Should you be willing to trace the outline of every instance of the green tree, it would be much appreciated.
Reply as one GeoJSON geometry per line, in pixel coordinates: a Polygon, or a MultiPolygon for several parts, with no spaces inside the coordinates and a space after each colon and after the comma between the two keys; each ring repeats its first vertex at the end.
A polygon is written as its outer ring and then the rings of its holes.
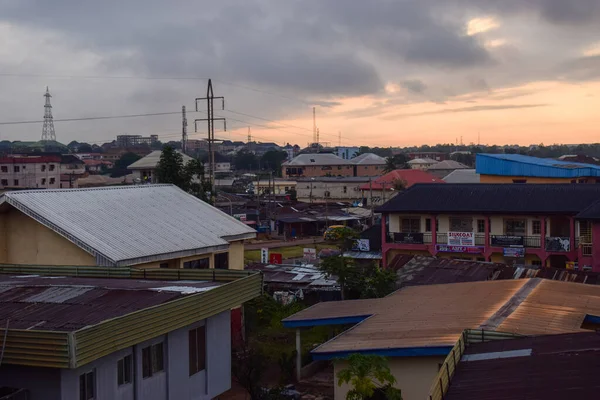
{"type": "Polygon", "coordinates": [[[119,177],[123,176],[127,174],[127,167],[137,161],[142,157],[132,152],[129,152],[122,155],[121,158],[114,163],[113,168],[111,172],[111,177],[119,177]]]}
{"type": "Polygon", "coordinates": [[[209,181],[205,179],[205,171],[203,163],[199,160],[193,159],[186,164],[183,169],[183,185],[182,189],[188,191],[189,193],[206,202],[209,201],[207,193],[213,190],[209,181]]]}
{"type": "Polygon", "coordinates": [[[393,171],[396,170],[396,164],[394,158],[395,157],[388,157],[384,160],[386,161],[383,173],[388,173],[393,171]]]}
{"type": "Polygon", "coordinates": [[[401,153],[393,156],[386,157],[386,162],[384,172],[390,172],[397,169],[404,169],[409,168],[408,163],[409,159],[405,154],[401,153]]]}
{"type": "Polygon", "coordinates": [[[292,187],[291,189],[287,191],[287,195],[288,193],[290,197],[290,200],[294,202],[297,201],[297,193],[296,189],[292,187]]]}
{"type": "Polygon", "coordinates": [[[259,166],[259,160],[256,155],[252,153],[245,150],[241,150],[235,155],[233,159],[233,163],[236,170],[257,170],[259,166]]]}
{"type": "Polygon", "coordinates": [[[401,390],[394,387],[396,383],[396,379],[392,374],[388,365],[385,357],[374,355],[364,355],[357,353],[353,353],[347,358],[348,367],[339,371],[337,375],[338,385],[347,384],[351,385],[351,389],[346,396],[346,400],[373,400],[377,399],[398,400],[402,400],[401,390]]]}
{"type": "Polygon", "coordinates": [[[188,182],[185,181],[183,159],[182,155],[170,146],[164,146],[158,163],[156,169],[156,175],[158,182],[163,183],[173,184],[186,191],[188,190],[188,182]]]}
{"type": "Polygon", "coordinates": [[[261,158],[261,163],[263,168],[269,170],[273,171],[276,176],[281,176],[281,164],[285,161],[287,157],[287,153],[284,151],[272,150],[268,150],[261,158]]]}

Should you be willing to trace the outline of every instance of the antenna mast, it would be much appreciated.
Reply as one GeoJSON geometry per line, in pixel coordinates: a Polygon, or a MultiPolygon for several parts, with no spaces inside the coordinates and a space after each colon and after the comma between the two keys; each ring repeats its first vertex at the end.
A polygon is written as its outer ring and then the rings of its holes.
{"type": "Polygon", "coordinates": [[[187,152],[187,139],[188,141],[187,126],[188,126],[186,114],[186,107],[182,105],[182,151],[185,155],[187,152]]]}

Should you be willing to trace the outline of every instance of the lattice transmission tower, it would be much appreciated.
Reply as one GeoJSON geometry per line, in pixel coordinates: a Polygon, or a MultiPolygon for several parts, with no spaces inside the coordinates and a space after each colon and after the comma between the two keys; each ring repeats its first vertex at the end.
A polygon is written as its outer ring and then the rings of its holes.
{"type": "Polygon", "coordinates": [[[42,141],[56,141],[56,136],[53,121],[52,111],[52,107],[50,99],[52,96],[50,95],[48,86],[44,95],[45,99],[44,112],[44,116],[42,134],[42,141]]]}

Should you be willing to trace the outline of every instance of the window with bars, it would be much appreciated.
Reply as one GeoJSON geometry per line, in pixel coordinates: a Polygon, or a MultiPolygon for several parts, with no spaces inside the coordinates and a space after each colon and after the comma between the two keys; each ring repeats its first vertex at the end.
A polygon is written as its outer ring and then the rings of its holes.
{"type": "Polygon", "coordinates": [[[127,384],[132,382],[132,373],[133,357],[132,355],[128,355],[118,361],[118,366],[117,370],[118,378],[118,386],[122,385],[127,384]]]}
{"type": "Polygon", "coordinates": [[[485,233],[485,220],[483,219],[478,219],[477,222],[477,233],[485,233]]]}
{"type": "Polygon", "coordinates": [[[142,349],[142,374],[143,378],[147,378],[152,376],[159,372],[164,371],[164,353],[163,342],[155,344],[142,349]]]}
{"type": "Polygon", "coordinates": [[[526,221],[519,219],[509,219],[504,221],[505,223],[505,234],[509,236],[526,236],[526,221]]]}
{"type": "Polygon", "coordinates": [[[402,218],[401,221],[401,229],[402,233],[420,233],[420,227],[421,219],[419,218],[402,218]]]}
{"type": "Polygon", "coordinates": [[[93,400],[96,398],[95,393],[95,370],[79,375],[79,400],[93,400]]]}
{"type": "Polygon", "coordinates": [[[450,232],[473,232],[473,222],[472,218],[466,217],[449,217],[450,228],[450,232]]]}
{"type": "Polygon", "coordinates": [[[189,261],[183,263],[183,268],[186,269],[208,269],[210,264],[209,258],[200,258],[202,259],[198,259],[189,261]]]}
{"type": "Polygon", "coordinates": [[[206,332],[205,325],[189,331],[189,377],[205,369],[206,369],[206,332]]]}
{"type": "Polygon", "coordinates": [[[541,235],[541,220],[536,220],[532,221],[532,234],[535,235],[541,235]]]}

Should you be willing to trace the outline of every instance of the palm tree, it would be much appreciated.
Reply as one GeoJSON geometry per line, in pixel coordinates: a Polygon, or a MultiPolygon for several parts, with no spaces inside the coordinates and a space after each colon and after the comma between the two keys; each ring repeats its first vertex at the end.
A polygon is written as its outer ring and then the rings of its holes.
{"type": "Polygon", "coordinates": [[[346,395],[346,400],[374,400],[379,399],[398,400],[402,400],[401,390],[393,387],[396,382],[396,378],[392,374],[388,365],[385,357],[373,355],[365,355],[358,353],[354,353],[349,356],[347,360],[348,364],[347,368],[339,371],[337,375],[338,381],[338,386],[349,383],[352,388],[346,395]]]}
{"type": "Polygon", "coordinates": [[[384,169],[385,174],[386,173],[388,173],[392,171],[396,170],[396,161],[394,157],[392,156],[385,158],[386,161],[384,169]]]}

